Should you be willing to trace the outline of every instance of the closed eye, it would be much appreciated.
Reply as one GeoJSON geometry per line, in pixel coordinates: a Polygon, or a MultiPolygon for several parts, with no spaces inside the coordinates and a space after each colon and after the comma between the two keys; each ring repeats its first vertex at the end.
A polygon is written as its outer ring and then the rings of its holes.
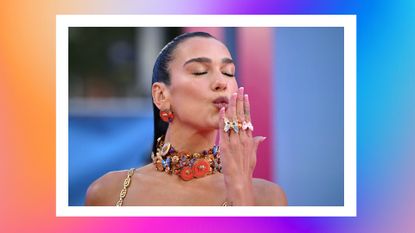
{"type": "Polygon", "coordinates": [[[234,77],[234,74],[226,73],[224,72],[223,74],[229,77],[234,77]]]}
{"type": "Polygon", "coordinates": [[[197,72],[193,73],[193,75],[199,76],[207,74],[207,72],[197,72]]]}
{"type": "MultiPolygon", "coordinates": [[[[199,76],[204,75],[208,73],[209,72],[195,72],[191,74],[194,74],[192,75],[199,76]]],[[[222,74],[229,77],[233,77],[236,75],[229,73],[223,72],[222,74]]]]}

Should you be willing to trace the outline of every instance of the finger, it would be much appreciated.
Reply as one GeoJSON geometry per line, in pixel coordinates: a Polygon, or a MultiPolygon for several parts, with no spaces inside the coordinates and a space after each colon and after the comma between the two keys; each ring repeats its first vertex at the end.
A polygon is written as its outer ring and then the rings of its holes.
{"type": "Polygon", "coordinates": [[[225,122],[225,109],[226,108],[222,107],[219,112],[219,144],[229,141],[229,135],[228,133],[224,131],[225,125],[224,120],[225,122]]]}
{"type": "MultiPolygon", "coordinates": [[[[236,109],[237,93],[233,93],[230,99],[229,108],[228,106],[227,115],[228,119],[233,123],[236,118],[236,109]]],[[[238,138],[239,141],[239,137],[237,134],[234,130],[233,127],[230,131],[230,139],[231,143],[236,143],[236,135],[238,138]]]]}
{"type": "Polygon", "coordinates": [[[247,170],[251,171],[251,176],[252,176],[255,169],[256,164],[257,160],[257,152],[259,144],[260,144],[267,138],[262,136],[261,136],[257,136],[253,138],[254,145],[253,146],[253,152],[255,153],[252,153],[250,158],[249,159],[249,169],[247,170]]]}
{"type": "Polygon", "coordinates": [[[236,102],[236,113],[239,130],[239,135],[241,140],[243,141],[246,136],[246,134],[242,128],[242,122],[243,122],[245,118],[244,109],[244,88],[242,87],[240,87],[238,91],[238,94],[236,102]]]}
{"type": "Polygon", "coordinates": [[[256,152],[258,148],[259,144],[260,144],[267,138],[262,136],[261,136],[257,136],[253,138],[254,142],[254,151],[256,152]]]}
{"type": "MultiPolygon", "coordinates": [[[[245,121],[247,122],[251,122],[250,108],[250,104],[248,94],[245,94],[244,97],[244,107],[245,121]]],[[[247,129],[246,131],[248,136],[252,136],[252,134],[251,130],[247,129]]]]}
{"type": "Polygon", "coordinates": [[[240,87],[238,91],[238,94],[236,104],[236,113],[238,120],[243,121],[245,119],[244,104],[244,88],[242,87],[240,87]]]}
{"type": "Polygon", "coordinates": [[[244,97],[244,115],[245,121],[249,122],[251,121],[250,110],[250,106],[248,94],[245,94],[244,97]]]}

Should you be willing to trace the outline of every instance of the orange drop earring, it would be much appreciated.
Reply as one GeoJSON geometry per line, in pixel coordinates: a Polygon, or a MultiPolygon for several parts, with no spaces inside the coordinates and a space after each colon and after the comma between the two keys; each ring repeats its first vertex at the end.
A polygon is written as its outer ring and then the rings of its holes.
{"type": "Polygon", "coordinates": [[[174,114],[170,111],[160,111],[160,118],[165,122],[171,123],[172,122],[174,118],[174,114]]]}

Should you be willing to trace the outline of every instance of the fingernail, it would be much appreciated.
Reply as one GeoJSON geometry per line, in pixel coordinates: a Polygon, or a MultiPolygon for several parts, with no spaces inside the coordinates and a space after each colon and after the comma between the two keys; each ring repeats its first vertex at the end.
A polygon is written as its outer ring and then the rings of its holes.
{"type": "Polygon", "coordinates": [[[248,98],[248,94],[243,95],[246,97],[244,98],[248,98]]]}
{"type": "Polygon", "coordinates": [[[268,137],[262,137],[262,141],[263,141],[268,137]]]}

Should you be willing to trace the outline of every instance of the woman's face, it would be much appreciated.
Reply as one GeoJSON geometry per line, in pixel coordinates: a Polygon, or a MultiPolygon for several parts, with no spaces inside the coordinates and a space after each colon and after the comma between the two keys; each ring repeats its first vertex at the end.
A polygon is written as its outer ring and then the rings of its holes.
{"type": "Polygon", "coordinates": [[[226,46],[219,41],[213,38],[193,37],[182,42],[178,45],[173,53],[173,58],[169,64],[169,72],[171,79],[171,84],[168,88],[170,93],[170,102],[171,108],[175,115],[175,120],[199,129],[200,130],[210,130],[218,128],[219,115],[219,111],[222,106],[226,107],[232,93],[237,92],[237,83],[235,77],[235,67],[230,54],[226,46]]]}

